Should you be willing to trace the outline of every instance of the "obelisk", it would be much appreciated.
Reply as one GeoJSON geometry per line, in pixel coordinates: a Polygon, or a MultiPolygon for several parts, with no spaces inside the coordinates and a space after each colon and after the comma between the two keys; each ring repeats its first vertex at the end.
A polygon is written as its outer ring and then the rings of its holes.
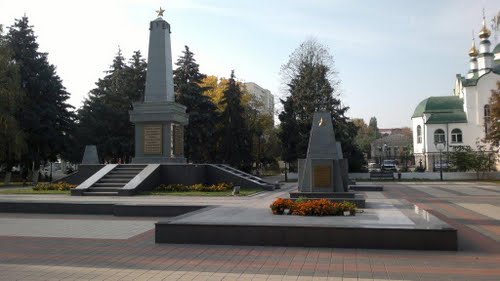
{"type": "Polygon", "coordinates": [[[183,153],[183,127],[188,124],[188,118],[185,107],[175,102],[173,78],[170,33],[171,33],[170,24],[162,18],[164,10],[160,8],[157,19],[150,22],[150,33],[148,61],[144,102],[134,103],[133,108],[130,112],[130,121],[135,124],[135,156],[131,163],[186,163],[183,153]]]}

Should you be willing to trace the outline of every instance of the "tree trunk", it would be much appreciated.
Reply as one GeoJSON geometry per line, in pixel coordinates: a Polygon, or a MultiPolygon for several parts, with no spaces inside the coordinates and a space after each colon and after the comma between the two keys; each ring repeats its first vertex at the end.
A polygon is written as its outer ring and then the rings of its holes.
{"type": "Polygon", "coordinates": [[[11,180],[11,175],[12,175],[11,171],[7,170],[5,174],[4,181],[4,186],[6,186],[10,184],[11,180]]]}
{"type": "Polygon", "coordinates": [[[39,169],[35,169],[33,170],[32,183],[33,185],[37,185],[39,178],[39,169]]]}

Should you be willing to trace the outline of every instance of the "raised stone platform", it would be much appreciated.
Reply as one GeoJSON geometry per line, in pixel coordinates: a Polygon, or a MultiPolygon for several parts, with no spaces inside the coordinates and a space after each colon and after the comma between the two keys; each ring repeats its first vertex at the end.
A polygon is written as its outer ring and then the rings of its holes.
{"type": "Polygon", "coordinates": [[[381,185],[352,185],[348,188],[350,188],[350,190],[359,191],[383,191],[383,186],[381,185]]]}
{"type": "Polygon", "coordinates": [[[246,245],[273,246],[323,247],[397,249],[432,250],[457,250],[457,231],[444,222],[427,212],[405,201],[393,200],[385,200],[384,203],[369,203],[369,208],[355,216],[341,217],[309,217],[273,215],[269,208],[219,207],[197,211],[169,221],[161,221],[156,224],[155,239],[157,243],[246,245]]]}
{"type": "Polygon", "coordinates": [[[132,216],[136,217],[140,216],[151,217],[173,217],[181,215],[207,207],[208,206],[160,204],[144,204],[124,203],[102,202],[54,202],[48,201],[44,202],[36,201],[0,201],[0,212],[11,213],[35,213],[58,214],[82,214],[103,215],[126,216],[132,216]]]}

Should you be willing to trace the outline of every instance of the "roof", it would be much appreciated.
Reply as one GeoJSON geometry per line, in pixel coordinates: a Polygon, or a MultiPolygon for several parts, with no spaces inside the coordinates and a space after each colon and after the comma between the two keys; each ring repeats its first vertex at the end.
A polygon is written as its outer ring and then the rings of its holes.
{"type": "Polygon", "coordinates": [[[500,53],[500,43],[498,44],[497,44],[493,50],[493,53],[500,53]]]}
{"type": "Polygon", "coordinates": [[[456,96],[442,96],[440,97],[430,97],[426,99],[419,103],[414,112],[412,118],[421,117],[425,114],[430,114],[430,117],[427,119],[426,124],[460,123],[467,123],[467,117],[464,111],[463,106],[463,100],[456,96]]]}
{"type": "Polygon", "coordinates": [[[427,118],[426,124],[434,124],[455,123],[467,123],[467,117],[465,113],[466,112],[456,112],[454,113],[443,113],[431,114],[431,115],[428,120],[427,118]]]}

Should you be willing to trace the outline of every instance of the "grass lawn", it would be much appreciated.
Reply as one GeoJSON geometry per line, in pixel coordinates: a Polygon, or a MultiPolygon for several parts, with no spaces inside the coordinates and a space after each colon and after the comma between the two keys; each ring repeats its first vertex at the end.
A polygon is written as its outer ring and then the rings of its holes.
{"type": "MultiPolygon", "coordinates": [[[[147,195],[170,196],[232,196],[232,190],[227,190],[225,191],[210,192],[196,191],[177,192],[175,191],[153,191],[143,192],[138,195],[147,195]]],[[[260,188],[242,188],[241,187],[239,196],[246,196],[259,192],[264,190],[260,188]]]]}
{"type": "Polygon", "coordinates": [[[1,189],[0,187],[0,194],[54,194],[63,195],[65,194],[69,195],[70,193],[70,191],[46,190],[47,191],[36,191],[31,188],[25,188],[13,189],[15,188],[9,189],[1,189]]]}

